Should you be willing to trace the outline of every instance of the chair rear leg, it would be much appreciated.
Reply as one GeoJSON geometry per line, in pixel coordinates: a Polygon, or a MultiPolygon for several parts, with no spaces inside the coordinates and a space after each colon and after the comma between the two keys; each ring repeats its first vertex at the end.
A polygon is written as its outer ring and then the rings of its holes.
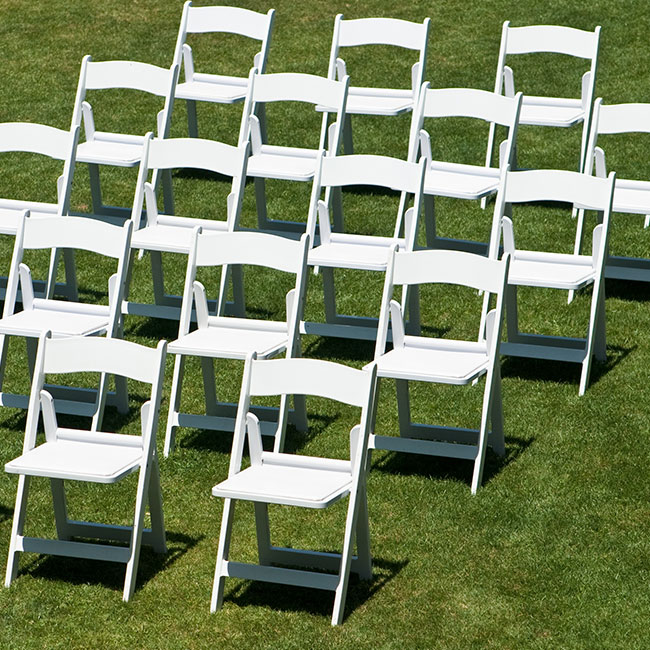
{"type": "Polygon", "coordinates": [[[408,382],[407,380],[395,379],[397,399],[398,417],[400,435],[404,437],[409,437],[411,430],[411,418],[408,382]]]}
{"type": "Polygon", "coordinates": [[[270,529],[269,525],[268,508],[268,504],[255,501],[254,506],[259,565],[269,565],[271,561],[270,557],[271,545],[270,529]]]}
{"type": "Polygon", "coordinates": [[[192,100],[186,100],[187,114],[188,127],[188,131],[189,137],[195,138],[199,138],[198,131],[198,127],[196,105],[196,101],[192,100]]]}
{"type": "Polygon", "coordinates": [[[71,536],[67,511],[67,505],[65,493],[64,482],[62,479],[50,479],[50,484],[53,502],[53,506],[57,536],[59,540],[69,540],[71,536]]]}
{"type": "Polygon", "coordinates": [[[216,389],[216,384],[213,359],[208,357],[201,357],[200,361],[201,363],[206,409],[206,413],[209,415],[217,415],[218,411],[218,407],[216,389]]]}
{"type": "Polygon", "coordinates": [[[343,151],[345,155],[350,155],[354,153],[353,139],[352,128],[352,120],[351,115],[347,114],[344,116],[343,131],[343,151]]]}
{"type": "Polygon", "coordinates": [[[102,214],[104,211],[99,170],[99,166],[97,164],[89,163],[88,166],[89,172],[91,196],[93,213],[98,214],[102,214]]]}
{"type": "Polygon", "coordinates": [[[160,481],[159,466],[157,454],[154,454],[151,463],[151,469],[148,490],[148,501],[151,521],[152,541],[152,546],[155,552],[163,554],[167,552],[166,537],[160,481]]]}
{"type": "Polygon", "coordinates": [[[261,229],[265,229],[269,227],[267,211],[265,188],[265,183],[264,178],[255,177],[254,181],[256,204],[258,219],[258,227],[261,229]]]}

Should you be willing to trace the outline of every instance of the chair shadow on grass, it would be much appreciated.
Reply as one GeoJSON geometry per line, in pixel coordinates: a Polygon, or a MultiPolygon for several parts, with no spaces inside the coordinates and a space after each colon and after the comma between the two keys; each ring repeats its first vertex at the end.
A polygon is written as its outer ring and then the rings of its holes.
{"type": "Polygon", "coordinates": [[[13,517],[14,509],[12,508],[7,508],[6,506],[0,505],[0,522],[6,521],[12,519],[13,517]]]}
{"type": "Polygon", "coordinates": [[[612,298],[634,302],[650,302],[650,283],[641,281],[625,281],[621,280],[607,279],[605,291],[606,298],[612,298]]]}
{"type": "MultiPolygon", "coordinates": [[[[118,593],[124,588],[125,564],[56,556],[41,555],[31,556],[29,562],[24,560],[18,576],[28,574],[34,577],[74,584],[89,584],[100,585],[118,593]]],[[[135,597],[143,586],[174,563],[199,543],[204,536],[194,537],[175,532],[167,532],[166,536],[168,549],[166,554],[155,553],[151,547],[142,543],[138,566],[135,597]]]]}
{"type": "MultiPolygon", "coordinates": [[[[329,619],[332,612],[334,594],[311,588],[289,587],[279,584],[250,581],[242,581],[228,589],[229,584],[226,583],[225,603],[233,603],[240,607],[268,607],[286,612],[307,613],[329,619]]],[[[372,557],[372,579],[362,580],[354,573],[350,573],[345,609],[345,618],[371,599],[380,589],[399,574],[408,564],[408,560],[393,561],[372,557]]]]}

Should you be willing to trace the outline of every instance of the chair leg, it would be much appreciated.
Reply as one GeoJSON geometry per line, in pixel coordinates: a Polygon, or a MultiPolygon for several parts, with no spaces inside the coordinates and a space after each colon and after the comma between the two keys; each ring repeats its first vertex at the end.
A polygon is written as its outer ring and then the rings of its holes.
{"type": "Polygon", "coordinates": [[[152,541],[152,546],[155,552],[163,554],[167,552],[166,537],[160,481],[159,465],[157,455],[154,454],[151,464],[151,471],[149,480],[148,495],[148,501],[151,521],[152,541]]]}
{"type": "Polygon", "coordinates": [[[189,137],[198,138],[198,127],[196,106],[196,102],[193,100],[186,100],[187,114],[188,127],[188,131],[189,137]]]}
{"type": "Polygon", "coordinates": [[[205,400],[207,415],[217,415],[218,408],[214,367],[214,362],[212,358],[208,357],[201,357],[200,361],[201,363],[205,400]]]}
{"type": "Polygon", "coordinates": [[[268,508],[268,504],[255,501],[254,506],[259,565],[269,565],[271,561],[270,557],[271,545],[270,529],[269,525],[268,508]]]}
{"type": "Polygon", "coordinates": [[[501,456],[505,455],[504,427],[502,401],[501,378],[498,366],[495,371],[493,391],[491,396],[490,419],[491,428],[490,441],[490,445],[495,453],[501,456]]]}
{"type": "Polygon", "coordinates": [[[330,267],[322,267],[321,270],[323,282],[324,304],[325,318],[326,322],[331,323],[335,322],[337,318],[336,297],[334,278],[334,270],[330,267]]]}
{"type": "Polygon", "coordinates": [[[102,214],[103,208],[101,185],[99,171],[99,166],[96,164],[90,163],[88,164],[93,213],[98,214],[102,214]]]}
{"type": "Polygon", "coordinates": [[[20,475],[18,485],[9,549],[5,580],[5,586],[9,587],[12,581],[16,578],[18,569],[19,557],[21,552],[18,548],[18,538],[23,535],[30,479],[30,476],[20,475]]]}
{"type": "Polygon", "coordinates": [[[343,151],[345,155],[350,155],[354,153],[351,116],[347,113],[344,117],[343,128],[343,151]]]}
{"type": "Polygon", "coordinates": [[[606,357],[605,320],[604,284],[601,272],[601,277],[596,280],[592,295],[592,301],[590,313],[590,319],[586,342],[585,356],[582,363],[582,367],[579,390],[579,396],[583,395],[589,382],[592,357],[595,353],[598,359],[604,361],[606,357]]]}
{"type": "Polygon", "coordinates": [[[0,335],[0,392],[2,390],[6,368],[7,357],[9,340],[9,336],[5,335],[0,335]]]}
{"type": "Polygon", "coordinates": [[[67,512],[67,505],[65,493],[64,482],[62,479],[50,479],[50,484],[52,496],[55,521],[58,540],[69,540],[71,536],[70,532],[69,523],[67,512]]]}
{"type": "Polygon", "coordinates": [[[359,502],[359,512],[357,516],[356,529],[356,540],[358,563],[359,568],[358,573],[359,577],[364,580],[370,580],[372,577],[372,565],[370,545],[369,523],[366,488],[364,479],[364,485],[359,502]]]}
{"type": "Polygon", "coordinates": [[[29,372],[30,379],[33,378],[36,357],[38,345],[38,339],[30,337],[26,337],[25,342],[26,340],[27,357],[29,372]]]}
{"type": "Polygon", "coordinates": [[[513,342],[517,339],[519,334],[518,317],[517,286],[513,285],[507,285],[505,291],[506,330],[507,334],[507,340],[513,342]]]}
{"type": "Polygon", "coordinates": [[[167,458],[174,447],[176,429],[178,425],[177,420],[180,409],[181,390],[184,371],[185,359],[183,355],[176,355],[175,358],[172,382],[169,408],[164,445],[164,454],[167,458]]]}
{"type": "Polygon", "coordinates": [[[405,324],[406,333],[410,335],[419,336],[421,332],[420,303],[419,296],[419,285],[415,285],[408,287],[406,306],[408,317],[405,324]]]}
{"type": "Polygon", "coordinates": [[[221,608],[223,601],[225,578],[223,574],[223,563],[228,560],[229,554],[235,503],[232,499],[225,499],[224,502],[219,540],[211,601],[210,611],[214,612],[221,608]]]}
{"type": "Polygon", "coordinates": [[[411,429],[411,417],[408,381],[406,380],[395,379],[397,399],[398,417],[400,435],[404,437],[409,437],[411,429]]]}
{"type": "Polygon", "coordinates": [[[424,206],[425,239],[427,248],[435,248],[437,237],[435,215],[435,200],[433,195],[426,194],[423,198],[424,206]]]}
{"type": "Polygon", "coordinates": [[[228,268],[230,269],[233,292],[233,314],[238,317],[243,318],[245,317],[245,294],[243,278],[243,271],[241,265],[230,265],[228,268]]]}
{"type": "Polygon", "coordinates": [[[267,211],[265,188],[265,182],[264,178],[255,177],[254,181],[256,204],[258,219],[258,228],[265,229],[269,227],[267,211]]]}
{"type": "Polygon", "coordinates": [[[282,452],[284,447],[284,439],[285,439],[289,407],[289,396],[285,394],[281,395],[281,400],[278,415],[278,424],[275,435],[273,451],[276,453],[282,452]]]}
{"type": "Polygon", "coordinates": [[[172,181],[172,174],[170,169],[164,169],[162,173],[163,203],[164,209],[166,214],[175,214],[174,199],[172,181]]]}
{"type": "Polygon", "coordinates": [[[164,276],[162,262],[162,256],[160,251],[150,251],[150,258],[152,277],[153,282],[154,302],[159,305],[165,304],[165,297],[164,276]]]}
{"type": "MultiPolygon", "coordinates": [[[[582,250],[584,236],[585,218],[585,209],[578,209],[576,215],[577,213],[576,233],[574,245],[574,255],[579,255],[582,250]]],[[[575,290],[569,290],[568,295],[568,303],[571,303],[575,295],[575,290]]]]}

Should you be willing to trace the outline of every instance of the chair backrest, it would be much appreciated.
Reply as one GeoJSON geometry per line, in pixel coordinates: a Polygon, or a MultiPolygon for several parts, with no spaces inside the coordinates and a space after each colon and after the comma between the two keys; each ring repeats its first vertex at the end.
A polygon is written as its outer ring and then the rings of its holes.
{"type": "MultiPolygon", "coordinates": [[[[307,230],[312,242],[316,231],[316,223],[320,223],[320,232],[321,242],[327,241],[329,221],[318,214],[329,209],[320,199],[323,189],[356,185],[361,185],[385,188],[402,193],[394,229],[393,236],[398,237],[406,229],[407,248],[414,245],[422,209],[423,192],[425,172],[425,160],[410,162],[386,156],[361,154],[338,156],[326,156],[321,150],[314,180],[311,196],[307,230]],[[405,212],[406,194],[414,196],[413,208],[405,212]]],[[[328,191],[325,196],[333,196],[328,191]]]]}
{"type": "Polygon", "coordinates": [[[226,33],[235,34],[257,40],[261,42],[260,52],[256,55],[254,64],[263,74],[265,70],[275,10],[271,9],[265,14],[243,8],[226,6],[216,6],[194,7],[191,0],[187,0],[183,7],[174,57],[174,63],[180,65],[187,34],[220,33],[226,33]]]}
{"type": "Polygon", "coordinates": [[[600,30],[600,25],[592,31],[583,30],[564,26],[546,25],[541,25],[518,27],[510,27],[510,21],[505,21],[503,25],[495,85],[495,93],[502,93],[504,81],[504,71],[507,56],[512,55],[532,53],[552,53],[563,54],[591,61],[588,79],[583,78],[583,89],[586,85],[590,89],[589,98],[590,105],[593,100],[592,96],[596,75],[600,30]]]}
{"type": "Polygon", "coordinates": [[[335,79],[337,74],[337,64],[341,47],[351,47],[365,45],[388,45],[418,51],[419,57],[412,70],[412,86],[415,90],[419,89],[423,81],[426,65],[428,36],[430,24],[430,18],[425,18],[422,23],[418,23],[392,18],[384,18],[380,17],[345,20],[343,14],[338,14],[335,19],[334,29],[327,76],[331,79],[335,79]]]}
{"type": "Polygon", "coordinates": [[[174,64],[168,69],[141,62],[131,61],[116,61],[94,62],[90,55],[86,55],[82,61],[73,114],[73,126],[81,124],[83,106],[87,90],[122,89],[136,90],[159,96],[164,98],[164,106],[158,117],[158,137],[164,137],[168,134],[175,89],[178,78],[178,65],[174,64]]]}
{"type": "Polygon", "coordinates": [[[351,431],[350,450],[352,463],[351,474],[356,477],[364,467],[375,399],[376,383],[376,366],[373,362],[368,369],[360,370],[324,360],[297,358],[289,359],[257,360],[254,353],[248,357],[245,366],[235,427],[229,475],[240,472],[247,419],[251,396],[271,396],[289,394],[316,396],[358,407],[362,409],[360,424],[351,431]]]}
{"type": "Polygon", "coordinates": [[[393,343],[395,347],[402,345],[405,336],[403,317],[405,304],[400,308],[393,300],[395,286],[407,287],[416,285],[435,284],[444,284],[464,286],[484,293],[482,315],[487,309],[491,295],[496,296],[496,306],[488,320],[486,328],[482,322],[479,331],[479,340],[487,339],[489,355],[496,355],[500,338],[500,331],[504,305],[504,298],[510,260],[510,256],[506,255],[500,260],[487,258],[481,255],[460,251],[442,250],[399,251],[394,249],[391,255],[386,273],[375,353],[375,360],[385,352],[387,340],[389,319],[392,323],[393,343]]]}
{"type": "MultiPolygon", "coordinates": [[[[295,101],[324,107],[337,116],[328,129],[328,112],[323,113],[318,149],[327,149],[331,155],[336,155],[340,147],[349,82],[347,77],[340,81],[302,73],[288,73],[262,74],[254,67],[250,72],[248,90],[243,112],[239,140],[240,144],[255,136],[251,134],[251,121],[258,120],[255,116],[258,103],[285,101],[295,101]]],[[[252,146],[254,153],[256,148],[254,140],[252,146]]]]}
{"type": "Polygon", "coordinates": [[[64,162],[63,170],[57,181],[57,216],[66,216],[69,212],[69,207],[72,179],[74,172],[77,143],[78,143],[80,127],[76,124],[68,131],[45,125],[32,123],[21,123],[12,122],[0,124],[0,152],[23,152],[44,155],[50,158],[64,162]]]}
{"type": "Polygon", "coordinates": [[[237,147],[216,141],[197,138],[182,138],[156,139],[150,131],[145,137],[142,160],[139,171],[131,218],[135,229],[140,228],[143,205],[146,197],[147,221],[150,225],[154,223],[158,214],[154,186],[147,181],[151,170],[154,177],[162,170],[190,168],[208,171],[232,178],[232,184],[227,207],[228,230],[234,230],[237,225],[245,184],[249,145],[245,143],[237,147]]]}
{"type": "Polygon", "coordinates": [[[425,82],[422,86],[417,107],[413,113],[410,134],[408,160],[415,160],[418,153],[418,140],[426,118],[463,117],[481,120],[485,122],[498,124],[508,129],[508,138],[503,160],[510,162],[513,158],[521,106],[522,93],[517,93],[516,97],[509,97],[479,89],[467,88],[455,88],[429,89],[429,82],[425,82]]]}
{"type": "Polygon", "coordinates": [[[296,284],[287,296],[286,317],[289,328],[289,338],[293,341],[296,336],[304,304],[306,285],[306,268],[309,237],[304,233],[299,242],[271,234],[255,232],[236,232],[220,233],[202,232],[198,226],[194,231],[193,240],[188,259],[179,331],[181,335],[189,331],[193,299],[193,290],[198,267],[222,266],[217,314],[224,315],[228,288],[228,267],[232,265],[248,265],[264,267],[296,275],[296,284]]]}
{"type": "Polygon", "coordinates": [[[116,375],[152,385],[150,399],[142,406],[141,443],[143,449],[149,449],[156,432],[163,384],[167,343],[161,339],[156,348],[149,348],[135,343],[114,338],[88,337],[51,338],[51,332],[44,332],[40,338],[31,390],[27,421],[24,452],[35,446],[40,409],[39,405],[46,375],[74,373],[103,373],[116,375]]]}

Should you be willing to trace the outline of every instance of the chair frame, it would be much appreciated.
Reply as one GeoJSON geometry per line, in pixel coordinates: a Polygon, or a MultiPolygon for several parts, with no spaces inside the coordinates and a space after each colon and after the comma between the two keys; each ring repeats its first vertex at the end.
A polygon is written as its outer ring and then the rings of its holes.
{"type": "MultiPolygon", "coordinates": [[[[153,284],[154,304],[149,304],[126,300],[124,307],[124,313],[175,320],[180,320],[182,296],[168,294],[165,287],[162,259],[163,252],[188,254],[192,246],[194,229],[199,226],[206,232],[232,232],[238,229],[246,178],[246,168],[249,152],[248,142],[236,147],[219,142],[195,138],[154,139],[151,132],[145,136],[143,156],[140,168],[131,217],[133,223],[132,258],[136,250],[149,252],[153,284]],[[162,171],[169,173],[175,168],[187,168],[204,170],[232,177],[232,187],[227,199],[225,213],[226,219],[222,221],[198,217],[183,217],[175,214],[174,198],[171,190],[165,203],[166,213],[159,214],[155,187],[148,179],[151,170],[154,176],[162,171]],[[173,242],[164,236],[157,237],[155,233],[164,231],[176,232],[173,242]]],[[[235,285],[235,298],[234,313],[241,314],[243,308],[240,303],[243,290],[238,270],[233,268],[233,281],[235,285]]],[[[211,299],[208,304],[212,313],[216,308],[217,302],[211,299]]]]}
{"type": "MultiPolygon", "coordinates": [[[[242,8],[225,6],[207,6],[197,7],[189,0],[184,3],[174,55],[174,64],[183,68],[185,81],[176,85],[175,98],[185,100],[187,108],[188,134],[194,138],[199,138],[196,105],[197,101],[214,103],[233,104],[244,100],[247,93],[248,79],[221,75],[212,73],[197,73],[195,69],[192,49],[186,42],[187,34],[220,33],[231,33],[260,41],[260,51],[255,55],[253,65],[261,74],[265,73],[270,45],[275,10],[271,9],[265,14],[242,8]]],[[[263,115],[259,114],[260,119],[263,124],[263,115]]]]}
{"type": "MultiPolygon", "coordinates": [[[[583,126],[578,171],[583,171],[586,159],[587,141],[592,117],[598,57],[599,42],[601,27],[597,26],[593,32],[564,26],[542,25],[511,27],[509,20],[503,23],[494,92],[508,96],[515,96],[514,76],[511,68],[506,65],[506,56],[542,52],[568,55],[574,57],[590,60],[590,69],[582,76],[581,100],[569,100],[552,97],[532,97],[524,95],[519,125],[532,125],[569,127],[582,122],[583,126]],[[574,116],[570,119],[536,119],[527,117],[527,108],[533,104],[559,107],[568,103],[572,105],[580,102],[582,109],[582,115],[574,116]]],[[[495,134],[495,125],[491,124],[489,132],[487,154],[488,160],[492,159],[495,134]]]]}
{"type": "MultiPolygon", "coordinates": [[[[175,358],[164,449],[165,457],[174,449],[176,428],[186,426],[218,431],[234,431],[238,405],[218,401],[213,360],[217,358],[245,359],[248,352],[242,356],[240,351],[225,349],[217,350],[188,351],[188,344],[183,345],[182,338],[189,335],[193,303],[195,307],[197,330],[212,331],[218,342],[219,327],[224,325],[243,331],[251,328],[268,330],[269,325],[281,325],[276,322],[242,318],[224,318],[229,277],[232,265],[256,265],[296,274],[296,285],[286,295],[286,344],[256,351],[260,357],[271,358],[286,351],[286,358],[300,356],[300,323],[304,308],[307,280],[307,255],[310,239],[304,233],[299,242],[263,233],[246,232],[222,234],[202,233],[200,227],[195,229],[193,246],[189,253],[178,339],[170,344],[169,351],[175,358]],[[199,415],[181,412],[180,405],[185,356],[199,356],[201,361],[206,407],[206,415],[199,415]],[[205,286],[195,280],[198,266],[222,266],[218,303],[215,317],[208,314],[205,286]],[[277,254],[278,249],[283,249],[281,255],[277,254]]],[[[294,411],[289,410],[288,394],[283,396],[279,408],[256,406],[253,412],[261,419],[262,434],[275,437],[274,449],[282,451],[288,419],[301,431],[307,427],[304,399],[300,394],[294,396],[294,411]]]]}
{"type": "Polygon", "coordinates": [[[352,114],[396,116],[415,109],[426,70],[428,38],[431,18],[426,18],[420,23],[392,18],[377,17],[346,20],[343,14],[338,14],[335,19],[328,69],[328,78],[334,80],[342,80],[347,74],[345,61],[340,56],[340,48],[368,45],[387,45],[419,52],[418,60],[411,68],[411,89],[408,91],[400,89],[372,88],[350,86],[343,132],[343,148],[345,155],[354,153],[351,119],[352,114]],[[378,106],[368,107],[363,105],[363,97],[384,97],[394,97],[398,106],[378,106]],[[360,98],[362,103],[356,104],[360,98]]]}
{"type": "MultiPolygon", "coordinates": [[[[111,61],[95,62],[90,55],[85,55],[82,61],[72,120],[72,128],[83,123],[86,141],[77,147],[76,162],[88,163],[93,214],[119,223],[130,216],[130,208],[105,205],[102,199],[99,166],[104,165],[124,167],[137,167],[141,161],[144,137],[137,135],[109,133],[96,130],[92,106],[86,99],[87,90],[128,89],[140,91],[165,98],[163,109],[157,114],[156,131],[159,138],[167,138],[169,133],[175,90],[179,72],[177,63],[167,70],[150,64],[133,61],[111,61]],[[109,161],[103,157],[85,153],[85,145],[93,142],[107,142],[124,151],[124,147],[137,147],[128,155],[117,156],[109,161]]],[[[171,186],[169,179],[163,178],[163,190],[167,198],[171,186]]],[[[159,173],[152,178],[153,187],[157,188],[160,181],[159,173]]]]}
{"type": "Polygon", "coordinates": [[[166,342],[161,340],[155,350],[118,339],[93,339],[87,338],[51,339],[49,331],[41,336],[32,387],[22,456],[6,464],[5,471],[19,474],[18,486],[5,580],[7,588],[17,576],[20,552],[28,552],[111,561],[127,564],[122,600],[128,601],[134,592],[141,543],[150,544],[157,553],[167,553],[158,464],[155,441],[165,368],[166,342]],[[139,446],[136,436],[57,427],[54,399],[44,388],[45,374],[52,373],[84,372],[86,371],[116,374],[152,384],[151,397],[142,407],[141,459],[127,468],[121,467],[118,475],[107,476],[75,474],[60,468],[36,468],[38,461],[32,460],[33,468],[28,468],[35,449],[42,452],[47,444],[54,446],[62,441],[77,448],[102,443],[123,449],[139,446]],[[137,469],[139,473],[133,526],[116,526],[68,519],[64,479],[106,483],[114,483],[137,469]],[[53,500],[57,539],[38,538],[23,536],[30,482],[33,476],[49,477],[53,500]],[[74,537],[128,542],[128,547],[73,541],[74,537]],[[36,447],[39,416],[42,412],[45,429],[45,445],[36,447]],[[151,518],[151,528],[144,529],[145,505],[148,499],[151,518]]]}
{"type": "Polygon", "coordinates": [[[253,354],[248,357],[244,373],[230,464],[229,479],[213,488],[212,495],[224,497],[224,503],[211,602],[211,612],[220,609],[223,604],[225,577],[237,577],[335,591],[335,597],[331,623],[336,626],[343,621],[346,594],[350,570],[358,573],[361,579],[371,579],[372,575],[366,492],[366,475],[369,468],[368,444],[373,418],[374,393],[376,386],[376,368],[359,370],[325,361],[310,359],[290,359],[258,361],[253,354]],[[345,461],[263,451],[257,418],[249,410],[251,395],[277,395],[296,390],[360,407],[362,411],[360,424],[350,431],[350,462],[345,461]],[[342,554],[325,553],[272,546],[268,514],[268,503],[279,503],[321,509],[336,502],[349,495],[342,554]],[[242,494],[228,487],[228,482],[241,477],[251,469],[262,469],[265,465],[280,465],[291,470],[300,467],[308,471],[328,470],[350,476],[350,487],[339,488],[325,500],[311,501],[298,495],[278,498],[267,494],[242,494]],[[229,558],[235,503],[241,499],[254,501],[259,564],[236,562],[229,558]],[[248,438],[252,467],[241,470],[244,441],[248,438]],[[272,563],[300,567],[296,569],[276,567],[272,563]],[[356,537],[357,557],[351,554],[356,537]],[[307,571],[307,567],[319,570],[307,571]]]}
{"type": "Polygon", "coordinates": [[[502,355],[581,363],[579,395],[583,395],[588,385],[593,355],[600,361],[606,361],[605,285],[604,270],[608,250],[609,228],[616,175],[612,172],[605,180],[582,173],[559,170],[535,170],[511,172],[508,168],[502,178],[495,208],[489,257],[498,258],[500,242],[503,238],[503,251],[512,255],[506,300],[506,339],[501,347],[502,355]],[[521,250],[516,248],[511,216],[513,203],[523,203],[533,201],[569,202],[581,209],[596,210],[599,214],[599,223],[592,233],[592,255],[581,255],[521,250]],[[575,291],[593,283],[589,322],[585,338],[567,337],[522,333],[518,325],[517,286],[534,286],[575,291]],[[540,279],[532,272],[519,271],[519,264],[529,262],[578,266],[583,273],[573,278],[540,279]]]}
{"type": "Polygon", "coordinates": [[[488,444],[501,456],[505,454],[499,350],[510,258],[507,254],[501,262],[471,253],[452,250],[430,250],[411,252],[398,252],[396,248],[391,256],[386,274],[378,335],[375,350],[378,378],[393,378],[396,384],[399,427],[399,437],[373,433],[370,437],[369,448],[472,460],[474,464],[470,491],[475,494],[481,484],[486,451],[488,444]],[[483,306],[477,342],[442,339],[407,335],[403,317],[404,305],[392,299],[396,286],[402,286],[402,296],[407,285],[435,284],[463,285],[483,292],[483,306]],[[472,429],[415,423],[411,420],[409,381],[459,385],[475,384],[482,375],[486,375],[479,429],[472,429]],[[393,351],[409,348],[422,350],[422,355],[426,355],[427,351],[465,354],[474,354],[485,359],[464,372],[453,374],[434,363],[422,373],[422,369],[403,368],[397,371],[381,363],[391,354],[386,352],[390,324],[392,332],[393,351]],[[487,312],[492,294],[496,297],[496,306],[487,312]]]}

